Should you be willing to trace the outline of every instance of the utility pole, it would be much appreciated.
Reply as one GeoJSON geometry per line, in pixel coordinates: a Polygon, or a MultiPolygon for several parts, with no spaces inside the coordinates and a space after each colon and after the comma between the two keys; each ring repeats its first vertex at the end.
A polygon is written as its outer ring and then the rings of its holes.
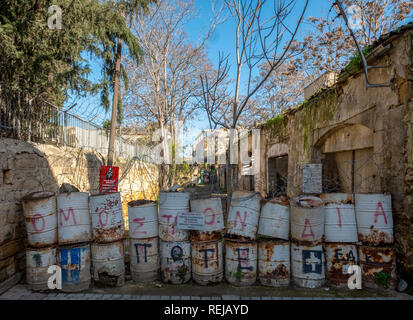
{"type": "Polygon", "coordinates": [[[114,151],[115,139],[116,132],[117,114],[118,104],[119,96],[118,98],[119,90],[120,72],[122,48],[122,39],[118,37],[117,46],[116,60],[115,73],[114,85],[113,96],[113,103],[112,108],[111,125],[109,142],[108,155],[108,166],[113,166],[114,151]]]}

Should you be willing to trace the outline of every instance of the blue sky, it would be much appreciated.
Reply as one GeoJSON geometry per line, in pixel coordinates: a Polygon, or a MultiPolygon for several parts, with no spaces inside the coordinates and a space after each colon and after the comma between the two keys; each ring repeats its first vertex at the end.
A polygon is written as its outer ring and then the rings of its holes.
{"type": "MultiPolygon", "coordinates": [[[[235,78],[235,23],[229,18],[225,23],[218,26],[206,45],[208,45],[207,52],[209,59],[216,65],[218,61],[218,56],[220,51],[229,56],[229,62],[231,66],[230,73],[231,78],[235,78]]],[[[110,119],[110,113],[106,114],[100,105],[100,96],[89,97],[80,99],[73,96],[66,104],[66,109],[76,101],[77,106],[70,111],[87,120],[92,120],[99,125],[106,119],[110,119]]],[[[212,16],[211,3],[209,0],[196,0],[196,7],[199,13],[198,17],[188,24],[186,30],[191,40],[195,42],[199,39],[208,27],[210,18],[212,16]]],[[[327,16],[330,6],[329,0],[310,0],[305,17],[314,16],[327,16]]],[[[201,114],[197,119],[187,124],[187,126],[198,129],[194,133],[185,137],[184,144],[191,143],[196,133],[203,129],[208,128],[208,123],[205,116],[201,114]]],[[[94,61],[91,66],[93,71],[90,78],[95,79],[101,75],[101,65],[98,61],[94,61]]],[[[293,25],[299,17],[297,9],[295,14],[291,15],[287,23],[293,25]]],[[[305,33],[307,26],[303,23],[300,28],[298,38],[301,38],[301,34],[305,33]]],[[[303,6],[305,0],[298,0],[296,6],[299,8],[303,6]]]]}

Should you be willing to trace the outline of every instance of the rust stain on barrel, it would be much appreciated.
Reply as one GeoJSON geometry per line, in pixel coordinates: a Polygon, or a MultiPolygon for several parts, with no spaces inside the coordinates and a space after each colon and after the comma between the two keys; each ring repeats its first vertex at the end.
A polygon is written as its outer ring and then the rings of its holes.
{"type": "Polygon", "coordinates": [[[285,265],[283,264],[279,264],[276,269],[275,269],[271,272],[267,272],[264,276],[265,278],[274,279],[280,279],[289,278],[289,273],[285,265]]]}
{"type": "Polygon", "coordinates": [[[97,229],[97,228],[94,230],[95,234],[95,238],[96,242],[103,242],[107,241],[108,237],[110,239],[117,239],[114,241],[123,240],[125,237],[123,232],[123,227],[121,224],[110,229],[105,230],[103,229],[97,229]]]}
{"type": "Polygon", "coordinates": [[[191,241],[200,242],[209,241],[207,242],[215,241],[219,240],[221,237],[221,232],[209,232],[195,231],[191,231],[190,234],[190,239],[191,241]]]}
{"type": "Polygon", "coordinates": [[[373,230],[374,226],[370,227],[371,232],[367,235],[363,235],[362,233],[358,233],[358,237],[361,242],[370,244],[377,245],[381,243],[390,243],[393,241],[392,240],[388,233],[384,232],[381,232],[377,230],[373,230]]]}

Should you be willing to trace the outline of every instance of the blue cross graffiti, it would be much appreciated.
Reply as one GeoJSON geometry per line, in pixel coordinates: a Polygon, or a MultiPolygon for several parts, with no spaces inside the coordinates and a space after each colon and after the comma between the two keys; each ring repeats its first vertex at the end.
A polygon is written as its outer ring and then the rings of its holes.
{"type": "Polygon", "coordinates": [[[61,257],[62,279],[62,283],[79,283],[79,278],[81,266],[81,260],[82,254],[87,248],[71,248],[69,249],[61,249],[61,257]]]}
{"type": "Polygon", "coordinates": [[[304,250],[302,251],[303,269],[303,273],[314,273],[321,274],[322,272],[322,251],[310,250],[304,250]]]}

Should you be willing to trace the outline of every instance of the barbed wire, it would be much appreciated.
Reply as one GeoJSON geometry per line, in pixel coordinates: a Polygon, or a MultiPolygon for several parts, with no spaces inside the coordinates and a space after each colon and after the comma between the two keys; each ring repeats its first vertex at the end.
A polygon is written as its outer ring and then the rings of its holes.
{"type": "MultiPolygon", "coordinates": [[[[379,160],[384,150],[380,150],[373,152],[369,152],[368,149],[362,149],[347,152],[331,154],[330,158],[324,159],[322,174],[322,193],[344,192],[347,193],[385,193],[389,191],[387,186],[381,182],[385,180],[386,172],[389,168],[385,166],[383,161],[379,160]],[[351,157],[351,159],[345,159],[344,156],[351,157]],[[335,169],[328,168],[329,165],[335,169]],[[340,160],[341,155],[344,159],[340,160]]],[[[303,188],[302,183],[302,168],[293,173],[283,173],[277,172],[276,179],[268,181],[268,197],[272,198],[277,197],[282,195],[293,194],[297,195],[302,193],[303,188]]],[[[265,180],[260,187],[265,183],[265,180]]]]}

